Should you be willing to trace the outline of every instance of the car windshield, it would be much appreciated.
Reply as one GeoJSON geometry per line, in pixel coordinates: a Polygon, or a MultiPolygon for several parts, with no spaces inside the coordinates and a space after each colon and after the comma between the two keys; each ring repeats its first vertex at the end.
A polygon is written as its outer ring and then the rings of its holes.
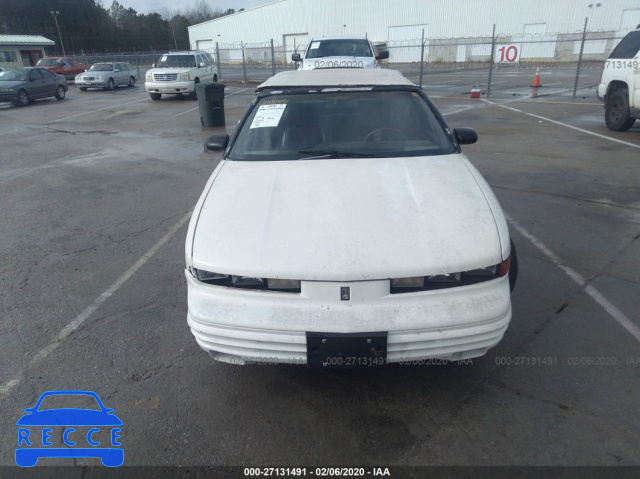
{"type": "Polygon", "coordinates": [[[455,148],[424,98],[416,91],[398,90],[339,91],[327,91],[269,95],[259,99],[242,125],[228,155],[228,159],[246,161],[267,161],[332,158],[433,156],[453,153],[455,148]]]}
{"type": "Polygon", "coordinates": [[[43,399],[38,409],[40,411],[55,409],[66,409],[70,408],[87,409],[100,411],[101,409],[95,398],[89,395],[73,394],[57,394],[47,396],[43,399]]]}
{"type": "Polygon", "coordinates": [[[92,71],[112,71],[113,69],[113,65],[108,63],[99,63],[92,65],[89,70],[92,71]]]}
{"type": "Polygon", "coordinates": [[[196,66],[195,59],[194,55],[163,55],[155,67],[185,67],[192,68],[196,66]]]}
{"type": "Polygon", "coordinates": [[[305,58],[308,59],[338,56],[373,57],[373,54],[367,40],[363,39],[352,39],[348,40],[342,39],[313,41],[310,46],[305,58]]]}
{"type": "Polygon", "coordinates": [[[48,67],[59,66],[61,65],[59,61],[56,59],[41,59],[37,62],[36,66],[44,67],[48,67]]]}
{"type": "Polygon", "coordinates": [[[27,81],[28,72],[25,70],[16,69],[14,70],[7,70],[0,72],[0,81],[27,81]]]}

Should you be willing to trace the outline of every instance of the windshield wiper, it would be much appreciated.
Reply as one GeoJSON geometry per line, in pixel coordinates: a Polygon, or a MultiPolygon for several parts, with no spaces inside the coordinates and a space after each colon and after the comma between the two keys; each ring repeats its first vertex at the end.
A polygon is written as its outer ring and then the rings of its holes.
{"type": "Polygon", "coordinates": [[[299,158],[299,160],[324,159],[347,158],[378,158],[381,156],[369,153],[348,152],[333,150],[302,150],[297,153],[315,155],[313,156],[299,158]]]}

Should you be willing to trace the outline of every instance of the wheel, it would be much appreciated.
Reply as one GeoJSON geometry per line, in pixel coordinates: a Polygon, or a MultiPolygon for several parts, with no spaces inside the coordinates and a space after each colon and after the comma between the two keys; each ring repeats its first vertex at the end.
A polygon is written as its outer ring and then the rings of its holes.
{"type": "Polygon", "coordinates": [[[392,128],[387,127],[383,127],[374,130],[367,134],[363,141],[390,141],[405,140],[407,139],[405,134],[399,130],[392,128]]]}
{"type": "Polygon", "coordinates": [[[79,87],[79,90],[83,92],[87,90],[87,87],[79,87]]]}
{"type": "Polygon", "coordinates": [[[30,100],[29,95],[26,90],[23,89],[18,92],[17,103],[18,106],[26,106],[29,104],[30,100]]]}
{"type": "Polygon", "coordinates": [[[130,87],[134,87],[135,85],[135,81],[136,81],[134,77],[132,76],[131,75],[128,86],[130,87]]]}
{"type": "Polygon", "coordinates": [[[150,93],[150,98],[153,100],[160,100],[161,98],[161,94],[159,93],[150,93]]]}
{"type": "Polygon", "coordinates": [[[608,128],[613,131],[621,132],[626,131],[632,126],[636,119],[630,116],[629,99],[628,92],[625,88],[614,92],[608,100],[605,109],[605,121],[608,128]]]}
{"type": "Polygon", "coordinates": [[[115,83],[113,79],[114,78],[110,78],[108,82],[107,90],[111,91],[115,89],[115,83]]]}
{"type": "Polygon", "coordinates": [[[516,249],[514,244],[511,239],[511,257],[509,273],[509,278],[510,290],[513,291],[515,287],[517,279],[518,273],[518,261],[516,249]]]}
{"type": "Polygon", "coordinates": [[[198,99],[197,98],[197,95],[196,88],[199,83],[199,79],[197,77],[194,82],[194,91],[189,93],[189,99],[194,100],[198,99]]]}
{"type": "Polygon", "coordinates": [[[62,85],[58,85],[56,92],[55,97],[57,100],[63,100],[65,97],[65,90],[63,86],[62,85]]]}

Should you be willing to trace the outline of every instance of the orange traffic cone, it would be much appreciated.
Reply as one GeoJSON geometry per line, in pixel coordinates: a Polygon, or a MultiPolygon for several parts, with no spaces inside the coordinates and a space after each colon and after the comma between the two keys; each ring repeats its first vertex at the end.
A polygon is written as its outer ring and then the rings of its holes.
{"type": "Polygon", "coordinates": [[[536,70],[536,71],[533,82],[532,87],[539,87],[541,86],[539,70],[539,66],[536,70]]]}

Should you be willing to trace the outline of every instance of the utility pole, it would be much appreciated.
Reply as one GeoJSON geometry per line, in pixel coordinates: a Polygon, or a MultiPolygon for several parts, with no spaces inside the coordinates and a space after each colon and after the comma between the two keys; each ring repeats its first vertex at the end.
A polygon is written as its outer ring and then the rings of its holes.
{"type": "Polygon", "coordinates": [[[59,26],[57,19],[58,16],[60,12],[58,11],[53,11],[53,10],[49,12],[52,14],[53,18],[54,17],[58,32],[63,53],[63,57],[64,55],[66,58],[66,54],[59,26]]]}

